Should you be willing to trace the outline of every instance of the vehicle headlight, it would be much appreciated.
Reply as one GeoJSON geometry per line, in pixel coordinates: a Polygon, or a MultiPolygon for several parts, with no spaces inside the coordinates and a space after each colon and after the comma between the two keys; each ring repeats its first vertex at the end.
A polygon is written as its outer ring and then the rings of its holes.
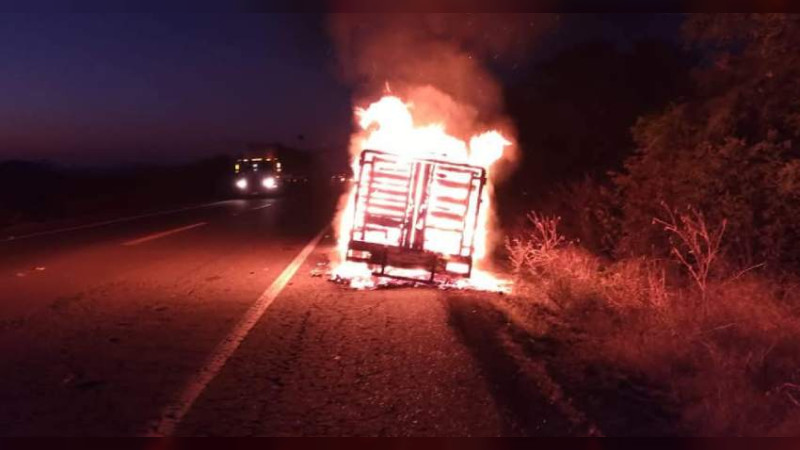
{"type": "Polygon", "coordinates": [[[236,181],[236,186],[240,189],[246,189],[248,184],[246,179],[243,178],[236,181]]]}
{"type": "Polygon", "coordinates": [[[277,187],[277,182],[275,178],[273,177],[267,177],[262,180],[262,184],[265,188],[269,189],[273,189],[277,187]]]}

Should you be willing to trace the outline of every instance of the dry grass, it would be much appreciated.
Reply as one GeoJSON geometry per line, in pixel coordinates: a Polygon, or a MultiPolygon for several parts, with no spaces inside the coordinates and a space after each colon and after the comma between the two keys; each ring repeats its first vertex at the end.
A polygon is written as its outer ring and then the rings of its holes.
{"type": "Polygon", "coordinates": [[[790,281],[772,279],[755,271],[723,279],[707,277],[713,268],[710,263],[701,269],[702,289],[693,274],[682,271],[680,261],[662,261],[643,258],[611,262],[601,260],[559,236],[556,221],[554,227],[534,228],[533,234],[548,230],[548,241],[558,244],[545,247],[532,240],[508,241],[509,254],[524,252],[537,255],[514,266],[520,289],[516,297],[508,299],[523,320],[543,322],[542,311],[548,311],[548,319],[561,325],[548,328],[536,325],[539,334],[568,343],[570,362],[585,369],[600,367],[646,380],[648,386],[657,386],[666,392],[666,400],[678,409],[678,421],[673,428],[681,433],[704,435],[800,435],[800,293],[790,281]]]}

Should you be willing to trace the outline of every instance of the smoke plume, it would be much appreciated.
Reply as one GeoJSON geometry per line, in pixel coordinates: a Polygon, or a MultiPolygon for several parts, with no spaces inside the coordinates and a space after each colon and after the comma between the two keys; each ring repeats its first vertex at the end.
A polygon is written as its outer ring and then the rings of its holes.
{"type": "Polygon", "coordinates": [[[553,22],[553,16],[537,14],[435,14],[338,14],[330,17],[329,28],[337,51],[339,76],[354,90],[354,104],[359,107],[389,90],[413,104],[415,118],[423,123],[444,123],[449,133],[464,140],[477,131],[490,128],[499,128],[512,139],[515,133],[503,115],[503,97],[501,87],[489,67],[507,67],[526,57],[537,37],[547,30],[553,22]]]}
{"type": "MultiPolygon", "coordinates": [[[[498,68],[507,68],[526,58],[534,42],[554,21],[554,16],[533,14],[339,14],[330,17],[329,27],[337,53],[339,76],[354,89],[353,107],[363,107],[377,100],[389,91],[410,105],[416,126],[442,124],[448,134],[466,142],[471,137],[488,130],[499,130],[505,138],[514,141],[516,135],[511,121],[504,116],[502,87],[492,71],[498,68]]],[[[516,146],[504,148],[502,159],[493,164],[484,193],[484,201],[493,196],[493,184],[506,176],[515,164],[516,146]]],[[[487,235],[480,236],[493,248],[500,241],[491,202],[482,211],[487,235]]],[[[354,162],[361,149],[359,135],[363,136],[366,131],[356,131],[351,140],[350,156],[354,162]]],[[[348,204],[352,201],[351,194],[345,194],[340,201],[339,216],[335,222],[340,228],[348,204]]]]}

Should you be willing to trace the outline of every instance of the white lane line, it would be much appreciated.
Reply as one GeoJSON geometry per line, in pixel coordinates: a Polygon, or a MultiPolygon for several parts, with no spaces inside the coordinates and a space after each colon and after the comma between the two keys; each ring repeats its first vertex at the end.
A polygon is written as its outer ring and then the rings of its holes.
{"type": "Polygon", "coordinates": [[[202,226],[206,225],[208,222],[200,222],[197,223],[178,228],[168,230],[152,234],[133,240],[126,242],[121,245],[125,246],[132,246],[137,245],[157,239],[168,236],[202,226]]]}
{"type": "Polygon", "coordinates": [[[267,208],[272,206],[272,203],[271,203],[269,204],[268,204],[252,208],[249,210],[252,211],[259,210],[267,208]]]}
{"type": "Polygon", "coordinates": [[[240,211],[232,213],[231,216],[237,217],[244,213],[263,209],[273,206],[273,205],[274,204],[270,203],[269,204],[263,205],[257,207],[251,208],[245,211],[240,211]]]}
{"type": "Polygon", "coordinates": [[[328,227],[326,227],[306,245],[247,311],[241,320],[225,338],[219,343],[206,362],[184,388],[176,401],[164,409],[152,433],[153,436],[170,436],[209,384],[213,380],[275,299],[281,292],[322,238],[328,227]]]}
{"type": "Polygon", "coordinates": [[[230,202],[229,199],[224,201],[214,202],[205,204],[189,206],[171,210],[160,211],[132,216],[91,223],[69,227],[32,233],[19,236],[7,236],[1,239],[0,242],[15,241],[30,238],[56,234],[93,228],[132,221],[140,219],[165,215],[191,210],[214,206],[230,202]]]}

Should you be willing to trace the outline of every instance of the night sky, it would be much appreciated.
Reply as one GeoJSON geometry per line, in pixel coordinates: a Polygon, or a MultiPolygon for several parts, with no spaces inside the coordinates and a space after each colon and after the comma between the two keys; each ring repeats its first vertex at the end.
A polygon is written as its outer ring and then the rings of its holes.
{"type": "MultiPolygon", "coordinates": [[[[245,142],[279,142],[300,147],[344,152],[350,130],[350,89],[336,77],[336,57],[326,32],[324,14],[290,15],[232,14],[52,14],[1,14],[0,19],[0,143],[0,159],[46,159],[64,164],[87,165],[153,161],[180,161],[222,153],[232,153],[245,142]]],[[[542,42],[538,58],[545,57],[560,47],[591,39],[606,39],[623,46],[630,40],[649,35],[672,38],[680,21],[673,17],[603,16],[566,17],[557,31],[542,42]]]]}
{"type": "Polygon", "coordinates": [[[311,147],[339,146],[348,133],[349,98],[347,89],[334,79],[333,59],[320,15],[199,14],[157,15],[0,15],[0,54],[4,67],[0,74],[0,158],[46,158],[67,162],[112,163],[160,158],[180,159],[221,151],[245,141],[279,141],[311,147]]]}

